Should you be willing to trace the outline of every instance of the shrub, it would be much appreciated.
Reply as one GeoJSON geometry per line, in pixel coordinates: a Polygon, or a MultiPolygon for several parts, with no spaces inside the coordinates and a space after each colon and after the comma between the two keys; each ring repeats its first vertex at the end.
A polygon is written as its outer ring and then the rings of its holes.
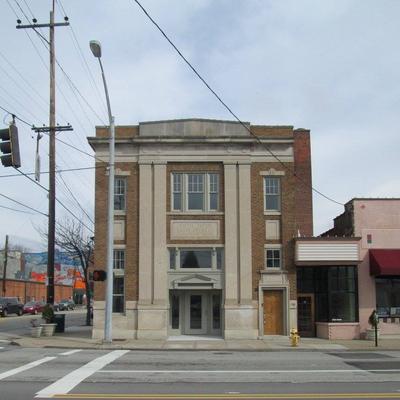
{"type": "Polygon", "coordinates": [[[52,305],[48,304],[46,304],[43,309],[42,313],[42,317],[46,322],[47,323],[52,323],[54,319],[54,311],[52,305]]]}

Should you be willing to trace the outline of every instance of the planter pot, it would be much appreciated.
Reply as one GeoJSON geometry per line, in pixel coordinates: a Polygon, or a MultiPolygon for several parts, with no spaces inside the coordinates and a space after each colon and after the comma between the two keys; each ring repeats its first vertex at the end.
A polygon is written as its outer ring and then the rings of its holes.
{"type": "Polygon", "coordinates": [[[43,336],[53,336],[55,330],[56,324],[52,323],[48,323],[50,324],[41,324],[42,329],[43,328],[42,332],[43,336]]]}
{"type": "MultiPolygon", "coordinates": [[[[369,340],[374,341],[375,339],[375,330],[374,328],[372,329],[370,328],[366,330],[366,340],[369,340]]],[[[378,327],[377,333],[377,337],[380,338],[380,330],[378,327]]]]}
{"type": "Polygon", "coordinates": [[[30,332],[32,337],[36,337],[37,338],[41,336],[42,330],[42,326],[37,326],[39,327],[31,327],[30,332]]]}

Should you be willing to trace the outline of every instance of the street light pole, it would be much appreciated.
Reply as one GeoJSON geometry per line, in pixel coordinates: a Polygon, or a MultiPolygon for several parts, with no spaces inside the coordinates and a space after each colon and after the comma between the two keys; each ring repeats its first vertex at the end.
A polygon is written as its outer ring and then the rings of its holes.
{"type": "Polygon", "coordinates": [[[106,98],[109,121],[109,166],[108,197],[107,222],[107,269],[106,290],[105,313],[104,338],[104,342],[108,343],[112,343],[112,313],[113,291],[113,256],[114,234],[114,170],[115,148],[115,130],[114,117],[112,116],[109,97],[108,90],[103,67],[101,60],[101,46],[100,42],[92,40],[94,41],[90,41],[90,47],[93,54],[99,60],[105,92],[106,98]]]}

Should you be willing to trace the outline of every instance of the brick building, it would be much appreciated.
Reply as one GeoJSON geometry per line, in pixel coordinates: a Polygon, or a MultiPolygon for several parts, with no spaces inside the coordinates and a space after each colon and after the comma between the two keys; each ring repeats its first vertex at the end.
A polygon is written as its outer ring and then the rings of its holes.
{"type": "MultiPolygon", "coordinates": [[[[179,335],[209,335],[227,338],[255,338],[266,335],[287,335],[292,327],[297,327],[296,265],[294,259],[294,238],[299,235],[312,236],[311,156],[309,131],[288,126],[260,126],[246,125],[263,143],[258,143],[243,126],[236,122],[195,119],[139,123],[135,126],[120,126],[116,128],[114,260],[113,338],[162,338],[179,335]]],[[[94,261],[96,269],[106,268],[107,173],[100,160],[108,161],[108,127],[97,127],[96,136],[88,139],[97,156],[95,207],[95,248],[94,261]]],[[[97,281],[94,288],[94,316],[93,337],[103,338],[105,284],[97,281]]]]}

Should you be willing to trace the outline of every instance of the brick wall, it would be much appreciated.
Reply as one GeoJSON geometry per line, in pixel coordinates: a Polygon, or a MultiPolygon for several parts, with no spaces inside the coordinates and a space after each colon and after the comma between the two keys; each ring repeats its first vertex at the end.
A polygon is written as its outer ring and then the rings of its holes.
{"type": "MultiPolygon", "coordinates": [[[[118,171],[128,172],[131,174],[125,176],[127,184],[126,205],[126,213],[123,215],[116,215],[114,220],[125,219],[125,241],[116,241],[115,244],[126,244],[125,265],[125,301],[137,300],[138,296],[138,203],[139,176],[138,163],[116,163],[115,168],[118,176],[118,171]]],[[[94,269],[106,269],[107,235],[107,208],[108,186],[108,176],[103,168],[97,168],[96,173],[95,232],[94,269]]],[[[105,300],[105,282],[94,282],[94,298],[97,300],[105,300]]]]}
{"type": "Polygon", "coordinates": [[[295,197],[296,219],[296,229],[300,231],[301,236],[313,236],[313,219],[312,196],[312,185],[311,162],[310,133],[308,130],[300,129],[294,130],[294,149],[295,173],[297,177],[295,184],[295,197]]]}
{"type": "MultiPolygon", "coordinates": [[[[18,297],[23,304],[33,299],[40,301],[42,300],[46,301],[46,296],[47,290],[45,284],[41,282],[23,281],[17,280],[6,280],[6,292],[4,297],[18,297]]],[[[73,296],[73,290],[71,286],[55,285],[55,303],[62,299],[69,298],[73,296]]],[[[0,278],[0,287],[1,289],[4,281],[0,278]]],[[[4,292],[1,292],[2,297],[4,292]]]]}
{"type": "Polygon", "coordinates": [[[260,277],[260,270],[264,269],[265,262],[264,245],[268,243],[272,244],[281,243],[284,269],[287,271],[290,283],[290,299],[296,299],[296,272],[294,262],[294,244],[292,240],[296,233],[295,194],[295,179],[290,170],[293,170],[293,163],[285,163],[289,170],[283,168],[281,164],[277,163],[253,163],[251,167],[251,190],[252,224],[252,247],[253,289],[253,299],[258,300],[258,288],[260,277]],[[264,194],[263,177],[259,172],[268,170],[272,168],[278,171],[284,171],[285,175],[281,176],[281,216],[264,215],[264,194]],[[265,223],[267,219],[280,219],[281,241],[266,241],[265,223]]]}

